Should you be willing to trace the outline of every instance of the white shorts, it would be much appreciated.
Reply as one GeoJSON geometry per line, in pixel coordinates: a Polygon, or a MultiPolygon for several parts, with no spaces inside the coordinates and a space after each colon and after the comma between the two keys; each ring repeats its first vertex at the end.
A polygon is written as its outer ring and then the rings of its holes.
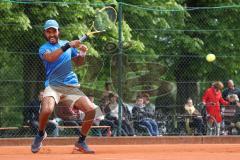
{"type": "Polygon", "coordinates": [[[43,99],[44,97],[48,97],[50,96],[54,98],[57,105],[60,102],[64,102],[66,104],[70,107],[73,107],[75,103],[80,97],[85,96],[85,95],[78,87],[68,86],[49,86],[44,89],[43,99]]]}

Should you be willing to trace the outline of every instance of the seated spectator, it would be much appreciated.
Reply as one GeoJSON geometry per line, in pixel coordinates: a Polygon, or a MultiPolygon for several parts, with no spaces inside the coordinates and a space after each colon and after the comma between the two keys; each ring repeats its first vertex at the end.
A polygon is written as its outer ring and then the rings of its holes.
{"type": "MultiPolygon", "coordinates": [[[[113,121],[115,125],[119,126],[119,114],[118,95],[114,93],[110,93],[109,95],[109,99],[110,101],[108,105],[106,107],[104,111],[106,114],[106,119],[113,121]]],[[[122,116],[121,127],[122,125],[121,135],[126,136],[134,136],[135,134],[133,129],[130,123],[128,118],[129,118],[130,113],[127,107],[123,104],[122,105],[122,116]]]]}
{"type": "MultiPolygon", "coordinates": [[[[204,132],[204,127],[203,120],[201,116],[201,113],[194,107],[193,102],[191,98],[188,98],[188,99],[185,105],[184,106],[185,110],[188,115],[192,116],[191,119],[187,119],[187,121],[192,121],[190,122],[189,123],[189,127],[191,128],[193,127],[197,129],[197,135],[202,135],[204,132]]],[[[188,128],[187,129],[188,131],[188,128]]]]}
{"type": "Polygon", "coordinates": [[[227,81],[227,88],[223,90],[223,91],[222,95],[225,100],[229,102],[229,107],[225,108],[222,108],[222,112],[224,121],[224,126],[225,126],[224,130],[228,132],[227,134],[232,134],[232,129],[236,128],[235,122],[236,124],[238,121],[238,107],[237,103],[239,103],[240,93],[240,89],[236,87],[235,86],[233,80],[232,81],[231,79],[227,81]]]}
{"type": "MultiPolygon", "coordinates": [[[[235,94],[231,94],[227,96],[227,100],[229,101],[230,105],[229,109],[225,109],[224,112],[225,113],[227,112],[230,117],[230,127],[227,127],[229,134],[238,134],[239,136],[240,132],[240,110],[239,99],[237,95],[235,94]],[[229,114],[230,112],[230,116],[229,114]]],[[[224,115],[224,120],[226,120],[226,123],[227,123],[227,120],[229,120],[229,117],[225,116],[224,115]]],[[[229,125],[227,124],[225,124],[225,125],[229,125]]]]}
{"type": "MultiPolygon", "coordinates": [[[[63,103],[65,102],[60,102],[55,109],[57,116],[61,118],[63,120],[63,124],[67,126],[80,126],[83,122],[83,120],[85,116],[84,112],[80,111],[82,110],[77,110],[71,107],[65,106],[67,105],[63,103]]],[[[93,123],[93,125],[98,126],[110,126],[112,134],[114,134],[117,127],[115,126],[113,122],[110,121],[105,119],[105,115],[102,112],[99,106],[98,106],[94,104],[96,111],[95,117],[93,123]]],[[[94,129],[92,130],[97,132],[97,135],[102,135],[107,136],[108,134],[109,133],[105,130],[102,131],[102,132],[97,129],[94,129]]],[[[89,94],[88,97],[93,104],[94,102],[94,96],[91,94],[89,94]]],[[[77,135],[80,131],[80,129],[76,127],[75,132],[77,135]]]]}
{"type": "Polygon", "coordinates": [[[236,106],[239,101],[239,99],[237,95],[235,94],[230,94],[228,95],[226,100],[231,103],[228,105],[232,105],[236,106]]]}
{"type": "MultiPolygon", "coordinates": [[[[63,125],[68,126],[80,126],[83,122],[84,116],[84,112],[83,112],[79,110],[73,108],[75,107],[69,107],[68,104],[63,101],[57,104],[55,108],[55,113],[57,117],[61,118],[63,125]]],[[[79,135],[80,133],[80,128],[74,128],[74,131],[76,135],[79,135]]]]}
{"type": "Polygon", "coordinates": [[[136,99],[136,102],[133,107],[132,111],[132,115],[133,119],[139,123],[141,125],[145,126],[147,128],[148,132],[149,135],[153,136],[157,136],[159,135],[159,131],[158,126],[156,122],[156,121],[151,118],[149,118],[148,114],[145,109],[145,107],[143,102],[143,98],[140,94],[136,99]]]}
{"type": "Polygon", "coordinates": [[[229,96],[228,98],[229,95],[234,95],[232,94],[237,95],[238,99],[240,98],[240,89],[236,87],[235,86],[233,80],[228,80],[227,83],[227,88],[223,90],[222,95],[222,97],[226,100],[228,100],[229,96]]]}
{"type": "Polygon", "coordinates": [[[234,119],[231,124],[231,127],[232,129],[230,134],[235,134],[240,135],[240,106],[238,105],[236,109],[236,113],[235,114],[234,119]]]}
{"type": "Polygon", "coordinates": [[[102,98],[107,97],[110,95],[108,94],[113,92],[112,89],[112,82],[105,82],[104,90],[102,96],[102,98]]]}
{"type": "MultiPolygon", "coordinates": [[[[101,130],[100,134],[99,135],[107,136],[109,134],[112,136],[114,136],[115,135],[117,130],[117,126],[110,120],[105,119],[105,116],[102,111],[100,107],[96,105],[95,105],[96,107],[96,111],[95,118],[93,122],[93,125],[98,126],[108,126],[112,127],[109,129],[111,129],[111,133],[106,132],[108,131],[106,130],[101,130]]],[[[89,94],[88,97],[93,104],[94,102],[94,98],[93,94],[89,94]]]]}
{"type": "Polygon", "coordinates": [[[100,100],[100,104],[99,105],[102,111],[104,111],[104,110],[109,103],[110,102],[109,98],[109,94],[112,93],[113,93],[112,88],[112,82],[105,82],[104,90],[100,100]]]}
{"type": "MultiPolygon", "coordinates": [[[[38,127],[39,123],[38,122],[39,116],[39,112],[41,108],[41,102],[43,98],[43,91],[42,89],[39,93],[38,98],[33,100],[34,101],[30,101],[24,109],[24,111],[23,112],[25,125],[29,125],[32,129],[34,133],[34,135],[38,133],[38,127]]],[[[55,118],[51,117],[48,121],[46,129],[46,132],[51,136],[59,136],[59,132],[58,127],[57,129],[58,124],[57,120],[55,118]]]]}
{"type": "Polygon", "coordinates": [[[145,106],[145,110],[147,114],[148,117],[151,118],[155,118],[155,105],[150,102],[150,97],[148,93],[144,93],[143,96],[143,102],[145,106]]]}

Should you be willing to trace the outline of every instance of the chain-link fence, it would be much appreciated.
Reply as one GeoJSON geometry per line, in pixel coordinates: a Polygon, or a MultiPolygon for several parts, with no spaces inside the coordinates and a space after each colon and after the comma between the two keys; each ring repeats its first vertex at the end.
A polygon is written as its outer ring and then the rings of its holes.
{"type": "MultiPolygon", "coordinates": [[[[132,117],[132,109],[139,94],[147,92],[150,96],[150,100],[156,107],[154,118],[157,123],[159,134],[166,135],[189,135],[198,134],[202,127],[202,134],[207,134],[208,126],[207,122],[208,118],[202,106],[198,105],[202,100],[203,93],[214,81],[219,80],[225,83],[229,79],[233,79],[237,87],[240,82],[238,75],[239,71],[239,42],[240,38],[238,17],[240,10],[239,5],[235,3],[194,3],[186,2],[182,3],[161,1],[145,2],[138,2],[126,1],[119,3],[115,0],[95,1],[86,0],[83,2],[62,0],[56,1],[6,1],[0,2],[0,31],[0,78],[1,89],[0,104],[0,137],[19,136],[31,136],[35,134],[30,122],[38,112],[32,105],[34,100],[38,99],[39,91],[44,88],[45,71],[42,62],[38,55],[38,49],[45,40],[43,34],[43,24],[48,19],[56,19],[60,25],[61,39],[75,39],[88,31],[91,25],[96,10],[105,6],[113,6],[118,12],[118,19],[116,23],[116,32],[97,35],[84,42],[89,48],[89,52],[83,66],[74,68],[81,82],[81,88],[85,93],[94,95],[96,104],[101,105],[106,82],[110,82],[112,91],[117,92],[129,110],[127,117],[129,121],[121,124],[126,127],[125,123],[129,123],[133,130],[133,134],[142,135],[148,135],[148,128],[132,117]],[[186,116],[184,105],[190,96],[200,113],[198,116],[186,116]],[[210,53],[217,55],[214,62],[207,62],[205,56],[210,53]]],[[[230,117],[225,116],[227,128],[224,120],[221,126],[223,132],[228,130],[228,134],[239,134],[238,106],[230,117]]],[[[51,136],[59,136],[76,135],[77,129],[56,127],[56,122],[61,126],[65,125],[58,117],[50,128],[51,136]]],[[[117,135],[107,131],[108,128],[93,128],[89,135],[117,135]]],[[[213,125],[210,129],[215,130],[213,125]]],[[[122,135],[132,135],[127,133],[122,135]]]]}

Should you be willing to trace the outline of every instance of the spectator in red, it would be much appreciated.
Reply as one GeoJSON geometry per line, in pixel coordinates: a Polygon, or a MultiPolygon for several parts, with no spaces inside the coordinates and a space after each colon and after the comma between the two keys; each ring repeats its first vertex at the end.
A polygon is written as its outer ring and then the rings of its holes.
{"type": "Polygon", "coordinates": [[[202,101],[205,106],[206,106],[206,110],[208,114],[209,114],[215,118],[218,124],[218,136],[220,132],[220,125],[222,121],[222,119],[220,105],[221,104],[225,106],[226,106],[230,103],[226,101],[225,101],[222,96],[221,90],[222,90],[224,86],[222,82],[220,81],[215,81],[212,86],[206,90],[202,98],[202,101]]]}

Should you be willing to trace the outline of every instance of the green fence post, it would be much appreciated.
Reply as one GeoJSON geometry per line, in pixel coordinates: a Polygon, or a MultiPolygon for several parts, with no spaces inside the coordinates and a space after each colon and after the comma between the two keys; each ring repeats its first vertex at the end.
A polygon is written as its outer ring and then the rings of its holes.
{"type": "Polygon", "coordinates": [[[118,100],[119,109],[118,116],[118,133],[117,131],[118,136],[121,135],[122,116],[122,66],[123,68],[122,59],[122,27],[122,0],[119,1],[118,10],[118,45],[119,47],[117,59],[118,71],[118,80],[117,84],[118,96],[119,97],[118,100]]]}

